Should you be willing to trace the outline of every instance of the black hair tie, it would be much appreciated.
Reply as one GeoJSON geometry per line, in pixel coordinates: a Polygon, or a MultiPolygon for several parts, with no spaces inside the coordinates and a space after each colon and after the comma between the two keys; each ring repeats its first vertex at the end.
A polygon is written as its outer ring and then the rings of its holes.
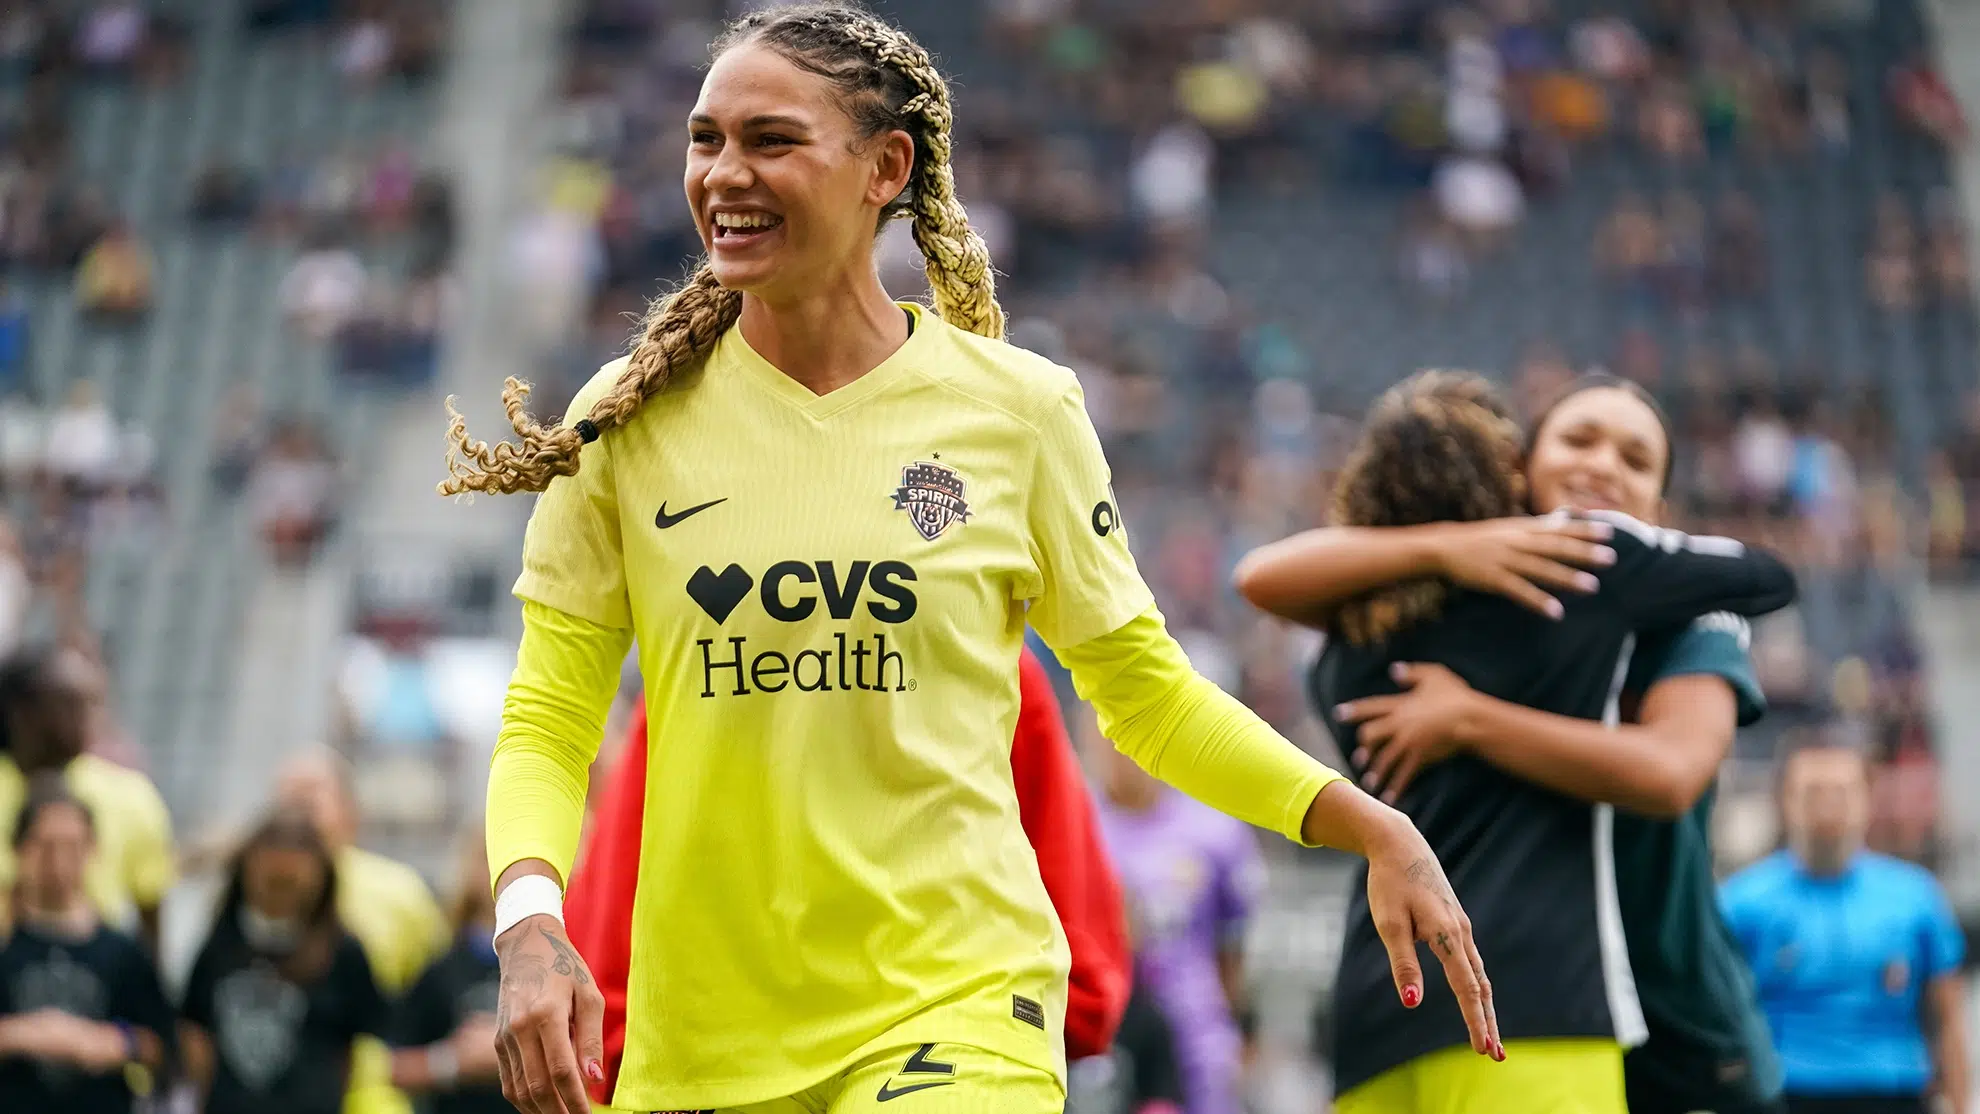
{"type": "Polygon", "coordinates": [[[600,431],[595,424],[588,418],[577,422],[574,427],[583,442],[588,444],[597,440],[600,435],[600,431]]]}

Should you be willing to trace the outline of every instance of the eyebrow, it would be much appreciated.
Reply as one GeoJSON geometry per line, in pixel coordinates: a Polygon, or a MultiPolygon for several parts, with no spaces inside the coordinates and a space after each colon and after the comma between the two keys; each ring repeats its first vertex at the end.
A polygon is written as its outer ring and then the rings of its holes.
{"type": "MultiPolygon", "coordinates": [[[[746,119],[743,123],[745,129],[768,127],[784,127],[799,130],[810,131],[809,125],[804,121],[793,116],[773,114],[759,114],[746,119]]],[[[704,113],[697,113],[690,116],[689,125],[717,125],[715,118],[704,113]]]]}

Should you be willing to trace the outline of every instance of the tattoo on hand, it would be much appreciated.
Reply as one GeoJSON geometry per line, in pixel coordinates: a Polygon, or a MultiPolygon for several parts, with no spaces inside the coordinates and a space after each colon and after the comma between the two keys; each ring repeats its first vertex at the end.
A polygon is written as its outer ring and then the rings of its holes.
{"type": "Polygon", "coordinates": [[[546,929],[538,928],[555,953],[553,969],[558,974],[573,978],[579,986],[589,985],[591,981],[588,971],[581,958],[568,943],[549,933],[546,929]]]}
{"type": "Polygon", "coordinates": [[[1434,868],[1429,859],[1417,859],[1406,869],[1405,878],[1411,882],[1421,885],[1434,885],[1434,868]]]}
{"type": "Polygon", "coordinates": [[[1439,932],[1436,938],[1437,947],[1447,956],[1454,956],[1454,950],[1449,937],[1447,933],[1439,932]]]}

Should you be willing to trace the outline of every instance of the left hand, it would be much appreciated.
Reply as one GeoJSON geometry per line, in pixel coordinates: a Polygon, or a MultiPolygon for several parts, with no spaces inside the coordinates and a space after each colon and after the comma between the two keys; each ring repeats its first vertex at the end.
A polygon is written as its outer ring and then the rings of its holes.
{"type": "Polygon", "coordinates": [[[1422,769],[1463,750],[1463,729],[1477,695],[1458,675],[1442,665],[1423,663],[1397,663],[1390,668],[1392,677],[1405,691],[1399,694],[1370,697],[1338,705],[1334,714],[1342,725],[1359,725],[1352,761],[1364,770],[1366,784],[1392,806],[1422,769]]]}

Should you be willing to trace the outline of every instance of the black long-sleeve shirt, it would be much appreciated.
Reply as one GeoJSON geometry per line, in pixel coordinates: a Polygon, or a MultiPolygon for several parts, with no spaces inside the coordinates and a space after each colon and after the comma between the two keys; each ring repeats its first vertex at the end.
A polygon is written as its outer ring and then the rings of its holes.
{"type": "MultiPolygon", "coordinates": [[[[1508,774],[1469,754],[1424,769],[1398,802],[1435,849],[1468,915],[1490,976],[1503,1038],[1612,1036],[1627,1048],[1645,1038],[1617,905],[1611,807],[1576,800],[1508,774]]],[[[1614,524],[1615,564],[1601,573],[1598,593],[1565,598],[1562,619],[1550,620],[1498,596],[1454,591],[1439,618],[1401,631],[1381,645],[1360,647],[1332,638],[1311,674],[1311,696],[1345,754],[1354,753],[1353,730],[1335,721],[1331,710],[1341,702],[1397,692],[1388,667],[1399,660],[1446,665],[1480,693],[1544,711],[1613,724],[1637,633],[1668,630],[1714,610],[1754,616],[1785,607],[1795,596],[1794,576],[1778,559],[1730,539],[1692,536],[1602,512],[1589,516],[1614,524]]],[[[1356,885],[1336,992],[1335,1079],[1342,1092],[1423,1054],[1469,1042],[1460,1012],[1443,979],[1426,978],[1425,1000],[1415,1012],[1402,1009],[1366,905],[1365,885],[1356,885]]],[[[1439,970],[1436,959],[1422,948],[1425,971],[1439,970]]]]}

